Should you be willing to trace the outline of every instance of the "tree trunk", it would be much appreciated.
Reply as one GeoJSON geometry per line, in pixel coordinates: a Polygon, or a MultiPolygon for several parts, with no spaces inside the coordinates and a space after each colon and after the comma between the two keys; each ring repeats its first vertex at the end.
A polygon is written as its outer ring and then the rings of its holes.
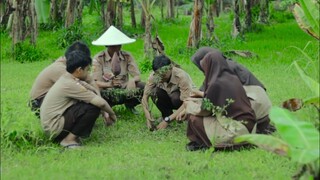
{"type": "Polygon", "coordinates": [[[116,13],[116,4],[113,0],[109,0],[107,3],[106,21],[106,28],[108,28],[112,25],[115,25],[116,13]]]}
{"type": "Polygon", "coordinates": [[[160,3],[161,3],[160,6],[161,18],[163,21],[164,17],[164,11],[163,13],[164,7],[164,0],[161,0],[160,3]]]}
{"type": "Polygon", "coordinates": [[[66,15],[65,26],[67,28],[74,24],[76,19],[76,15],[75,17],[76,12],[76,8],[77,2],[79,0],[68,0],[66,11],[66,15]]]}
{"type": "Polygon", "coordinates": [[[208,4],[207,15],[206,28],[207,26],[207,38],[209,39],[211,38],[214,31],[214,25],[213,14],[215,6],[215,3],[217,2],[215,2],[211,4],[208,4]]]}
{"type": "Polygon", "coordinates": [[[259,22],[264,24],[268,24],[269,22],[268,18],[269,14],[269,0],[261,0],[260,3],[260,9],[259,18],[259,22]]]}
{"type": "Polygon", "coordinates": [[[245,10],[246,14],[245,17],[245,29],[247,30],[251,30],[252,24],[252,20],[251,5],[251,0],[246,0],[245,5],[245,10]]]}
{"type": "Polygon", "coordinates": [[[78,0],[77,6],[76,11],[77,9],[75,16],[76,14],[76,18],[79,24],[80,23],[81,25],[82,21],[82,13],[84,4],[83,1],[85,0],[78,0]]]}
{"type": "Polygon", "coordinates": [[[13,25],[11,33],[13,42],[13,48],[17,44],[25,40],[25,38],[29,35],[31,35],[30,43],[34,45],[36,44],[37,30],[37,22],[35,9],[34,0],[17,0],[13,2],[13,6],[15,10],[13,14],[13,25]]]}
{"type": "MultiPolygon", "coordinates": [[[[141,17],[140,26],[143,28],[145,28],[146,24],[146,15],[143,9],[141,11],[141,17]]],[[[142,0],[142,3],[146,4],[146,0],[142,0]]]]}
{"type": "Polygon", "coordinates": [[[194,5],[194,10],[192,22],[191,21],[189,35],[187,45],[189,47],[197,47],[199,46],[199,42],[201,37],[201,26],[202,18],[203,4],[203,0],[195,0],[194,5]]]}
{"type": "Polygon", "coordinates": [[[240,15],[239,8],[239,0],[235,0],[234,3],[234,14],[233,29],[232,35],[234,38],[238,36],[238,35],[241,31],[240,15]]]}
{"type": "Polygon", "coordinates": [[[50,16],[51,22],[55,22],[60,21],[59,14],[58,4],[57,0],[51,0],[50,5],[50,16]]]}
{"type": "Polygon", "coordinates": [[[101,18],[103,22],[103,26],[105,30],[106,29],[111,25],[108,25],[107,16],[107,7],[106,9],[107,5],[107,0],[100,0],[101,6],[101,18]]]}
{"type": "Polygon", "coordinates": [[[152,41],[151,34],[151,15],[146,15],[145,27],[145,31],[144,48],[144,52],[146,57],[151,58],[153,57],[152,41]]]}
{"type": "Polygon", "coordinates": [[[116,22],[117,27],[121,30],[123,26],[123,2],[117,1],[117,16],[116,20],[117,18],[117,24],[116,22]]]}
{"type": "Polygon", "coordinates": [[[30,0],[29,7],[29,8],[27,12],[27,16],[28,16],[30,20],[30,24],[28,28],[31,36],[30,41],[31,44],[35,46],[36,45],[36,41],[38,33],[38,29],[37,18],[35,7],[35,2],[34,0],[30,0]]]}
{"type": "Polygon", "coordinates": [[[5,0],[7,1],[2,1],[0,2],[1,6],[0,13],[0,18],[1,26],[6,26],[8,23],[9,22],[9,18],[13,11],[14,11],[13,4],[12,0],[5,0]]]}
{"type": "Polygon", "coordinates": [[[131,24],[133,28],[136,28],[136,22],[135,13],[134,4],[134,0],[130,0],[130,4],[131,18],[131,24]]]}
{"type": "Polygon", "coordinates": [[[68,1],[69,0],[61,0],[59,7],[59,15],[61,18],[61,20],[65,19],[66,15],[66,9],[68,1]]]}
{"type": "Polygon", "coordinates": [[[167,8],[167,18],[169,19],[173,19],[175,15],[174,9],[175,7],[175,1],[173,0],[168,0],[167,3],[168,7],[167,8]]]}

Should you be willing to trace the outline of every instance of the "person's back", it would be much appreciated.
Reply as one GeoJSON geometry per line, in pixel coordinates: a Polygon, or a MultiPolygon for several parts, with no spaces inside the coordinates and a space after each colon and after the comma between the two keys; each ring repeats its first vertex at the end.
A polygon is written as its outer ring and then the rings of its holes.
{"type": "MultiPolygon", "coordinates": [[[[32,87],[30,94],[30,98],[29,107],[30,105],[32,111],[34,111],[36,116],[40,117],[39,114],[40,108],[42,104],[42,102],[46,94],[49,90],[54,84],[66,71],[66,62],[67,57],[72,51],[79,50],[83,52],[86,56],[90,57],[91,55],[90,51],[86,44],[83,43],[79,41],[75,41],[71,46],[70,45],[66,51],[64,56],[60,58],[40,72],[40,73],[37,77],[32,87]]],[[[87,82],[89,82],[91,78],[89,76],[87,82]]]]}
{"type": "Polygon", "coordinates": [[[89,136],[96,120],[102,110],[110,115],[111,120],[116,120],[115,114],[109,105],[99,94],[97,89],[86,82],[85,81],[88,75],[92,61],[91,58],[81,51],[77,50],[71,52],[66,63],[66,73],[62,75],[59,79],[50,89],[44,99],[40,109],[40,116],[42,128],[46,134],[55,141],[60,143],[62,146],[70,148],[75,146],[79,147],[80,143],[78,140],[79,136],[84,138],[89,136]]]}
{"type": "Polygon", "coordinates": [[[66,60],[65,57],[61,57],[44,69],[42,70],[35,80],[30,93],[31,100],[34,100],[45,95],[53,85],[60,77],[60,76],[66,72],[65,67],[66,67],[65,62],[66,64],[66,60]]]}

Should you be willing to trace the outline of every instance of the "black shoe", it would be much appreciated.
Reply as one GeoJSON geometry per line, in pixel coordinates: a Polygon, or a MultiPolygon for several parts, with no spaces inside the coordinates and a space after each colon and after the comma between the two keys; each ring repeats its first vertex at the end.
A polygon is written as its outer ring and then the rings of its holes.
{"type": "Polygon", "coordinates": [[[186,150],[189,151],[196,151],[200,150],[204,151],[210,148],[208,147],[207,146],[203,144],[199,144],[196,142],[189,142],[186,146],[186,150]]]}

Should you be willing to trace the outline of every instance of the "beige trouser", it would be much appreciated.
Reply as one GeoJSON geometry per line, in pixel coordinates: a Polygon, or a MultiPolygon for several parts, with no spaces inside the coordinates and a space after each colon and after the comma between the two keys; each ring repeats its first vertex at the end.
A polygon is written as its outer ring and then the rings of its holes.
{"type": "MultiPolygon", "coordinates": [[[[245,126],[239,121],[224,117],[217,117],[209,116],[203,118],[203,123],[206,134],[209,139],[214,147],[229,147],[234,145],[233,140],[236,136],[242,135],[245,134],[249,134],[249,132],[245,126]]],[[[255,132],[255,128],[254,127],[253,132],[255,132]]]]}
{"type": "Polygon", "coordinates": [[[254,111],[256,116],[257,122],[261,119],[268,115],[270,110],[272,106],[271,102],[265,90],[259,86],[255,86],[251,85],[249,86],[243,86],[243,87],[245,90],[248,98],[249,98],[251,105],[251,106],[254,111]]]}

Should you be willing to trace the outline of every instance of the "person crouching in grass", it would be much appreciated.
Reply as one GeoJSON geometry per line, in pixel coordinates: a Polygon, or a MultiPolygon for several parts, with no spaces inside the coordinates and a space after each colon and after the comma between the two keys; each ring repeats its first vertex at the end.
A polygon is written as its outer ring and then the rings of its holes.
{"type": "Polygon", "coordinates": [[[113,110],[105,100],[98,95],[97,89],[84,81],[87,77],[92,63],[92,59],[79,50],[72,51],[67,58],[66,68],[67,72],[61,76],[48,92],[43,101],[40,112],[41,125],[45,133],[56,142],[60,143],[61,146],[68,148],[75,148],[81,146],[79,139],[80,137],[84,138],[90,136],[94,124],[100,113],[100,109],[108,113],[112,121],[116,121],[116,116],[113,110]]]}

